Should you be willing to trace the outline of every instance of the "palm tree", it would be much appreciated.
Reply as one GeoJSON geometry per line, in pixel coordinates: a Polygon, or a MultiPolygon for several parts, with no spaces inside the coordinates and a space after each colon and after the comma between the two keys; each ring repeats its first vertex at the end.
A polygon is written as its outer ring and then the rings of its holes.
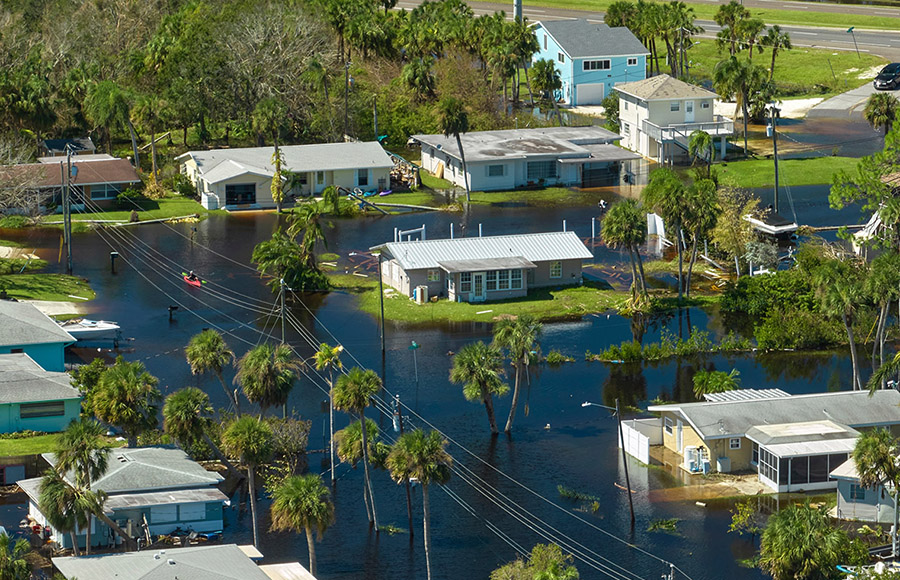
{"type": "Polygon", "coordinates": [[[786,32],[782,32],[781,28],[777,25],[772,25],[767,31],[760,41],[761,45],[769,48],[771,53],[771,64],[769,78],[770,82],[774,79],[775,61],[777,54],[783,50],[792,50],[790,35],[786,32]]]}
{"type": "Polygon", "coordinates": [[[234,402],[236,415],[240,416],[239,398],[236,391],[229,390],[223,378],[223,369],[234,360],[234,353],[228,346],[223,337],[219,332],[213,329],[207,329],[193,336],[185,350],[187,361],[190,366],[192,374],[199,375],[209,372],[213,373],[219,381],[229,401],[234,402]]]}
{"type": "Polygon", "coordinates": [[[401,74],[401,79],[408,88],[413,91],[414,98],[419,102],[423,102],[429,100],[434,97],[435,91],[435,79],[432,70],[434,63],[434,59],[427,55],[426,57],[418,58],[412,60],[403,67],[401,74]]]}
{"type": "MultiPolygon", "coordinates": [[[[717,63],[713,71],[713,83],[717,92],[724,97],[734,95],[736,103],[735,121],[737,114],[737,110],[741,111],[743,122],[744,154],[748,155],[747,132],[747,127],[749,120],[748,102],[749,98],[749,81],[752,65],[748,62],[733,55],[728,58],[717,63]]],[[[732,0],[731,5],[736,1],[732,0]]]]}
{"type": "Polygon", "coordinates": [[[136,135],[131,119],[131,107],[129,95],[113,81],[102,81],[89,86],[83,105],[85,117],[91,122],[98,126],[102,126],[106,135],[107,153],[111,153],[111,131],[113,126],[119,124],[127,127],[131,137],[135,167],[140,167],[140,161],[136,135]]]}
{"type": "Polygon", "coordinates": [[[77,539],[75,534],[76,528],[86,529],[87,521],[86,513],[78,504],[78,499],[75,489],[65,482],[58,472],[51,469],[44,474],[41,481],[38,502],[40,511],[46,518],[49,524],[57,531],[64,534],[68,533],[72,542],[74,555],[80,555],[77,539]]]}
{"type": "Polygon", "coordinates": [[[157,148],[156,147],[156,134],[162,125],[162,121],[161,116],[165,110],[166,103],[156,95],[148,94],[139,97],[135,106],[132,110],[132,113],[138,121],[150,134],[151,157],[152,163],[152,178],[155,183],[158,179],[157,148]]]}
{"type": "Polygon", "coordinates": [[[245,416],[232,422],[223,433],[222,442],[227,451],[234,456],[240,457],[241,462],[247,467],[254,543],[258,547],[259,541],[256,489],[256,471],[258,466],[271,460],[274,450],[274,443],[272,430],[268,424],[253,417],[245,416]]]}
{"type": "Polygon", "coordinates": [[[279,148],[279,134],[287,114],[287,110],[284,104],[276,97],[271,97],[260,100],[252,114],[252,123],[258,135],[271,134],[273,138],[274,150],[272,161],[275,169],[271,184],[271,188],[273,200],[276,204],[276,212],[281,213],[283,198],[283,193],[281,173],[281,166],[283,162],[283,156],[279,148]]]}
{"type": "Polygon", "coordinates": [[[900,465],[897,460],[900,455],[900,446],[889,430],[883,429],[877,429],[862,432],[856,442],[851,456],[855,465],[861,486],[876,488],[881,485],[894,494],[894,526],[892,536],[892,545],[893,553],[897,555],[897,531],[900,527],[900,511],[898,511],[898,501],[900,501],[900,465]]]}
{"type": "Polygon", "coordinates": [[[602,219],[601,236],[606,245],[614,249],[623,248],[628,250],[633,278],[632,293],[635,297],[639,289],[642,296],[646,297],[647,292],[639,246],[646,242],[647,232],[646,213],[641,209],[636,201],[626,199],[613,205],[602,219]]]}
{"type": "Polygon", "coordinates": [[[719,393],[739,389],[740,387],[739,371],[733,368],[730,372],[701,370],[696,373],[693,378],[693,383],[694,395],[697,399],[701,399],[705,394],[719,393]]]}
{"type": "Polygon", "coordinates": [[[330,499],[330,493],[318,474],[309,474],[304,476],[292,476],[287,478],[274,490],[271,511],[272,523],[271,528],[274,532],[288,530],[298,532],[305,531],[309,551],[310,573],[315,577],[317,567],[313,532],[320,538],[334,521],[334,507],[330,499]]]}
{"type": "Polygon", "coordinates": [[[688,187],[685,198],[684,227],[690,234],[691,242],[691,250],[686,282],[686,295],[689,300],[691,295],[692,275],[693,269],[696,263],[699,247],[699,240],[707,238],[715,227],[719,214],[716,184],[712,179],[699,179],[688,187]]]}
{"type": "Polygon", "coordinates": [[[740,49],[748,49],[748,60],[752,62],[753,51],[754,47],[759,46],[759,52],[762,52],[761,40],[760,36],[763,32],[765,28],[765,24],[762,19],[754,18],[746,18],[741,21],[738,26],[738,32],[740,39],[740,49]]]}
{"type": "Polygon", "coordinates": [[[300,238],[300,257],[305,266],[314,271],[318,271],[315,255],[316,246],[320,240],[327,249],[327,242],[325,238],[322,220],[323,214],[317,203],[304,203],[290,216],[290,224],[287,231],[288,236],[292,239],[300,238]]]}
{"type": "Polygon", "coordinates": [[[369,523],[374,525],[376,533],[379,529],[374,495],[370,478],[369,471],[367,422],[365,416],[365,410],[372,402],[372,398],[378,393],[382,386],[381,380],[375,372],[355,367],[346,374],[339,377],[333,391],[333,403],[335,408],[358,416],[361,428],[362,443],[361,447],[364,471],[365,489],[364,498],[369,497],[371,501],[371,517],[369,523]]]}
{"type": "Polygon", "coordinates": [[[690,155],[695,163],[698,160],[706,162],[706,178],[710,178],[711,165],[715,157],[715,147],[713,137],[705,131],[697,129],[690,134],[688,146],[690,155]]]}
{"type": "Polygon", "coordinates": [[[240,480],[244,477],[225,456],[209,436],[208,432],[213,422],[213,408],[207,394],[195,387],[186,387],[167,396],[164,403],[162,415],[164,431],[185,447],[197,441],[203,441],[234,477],[240,480]]]}
{"type": "Polygon", "coordinates": [[[727,4],[720,5],[714,16],[714,21],[722,28],[717,35],[717,43],[720,48],[728,47],[730,56],[735,56],[740,48],[741,32],[741,22],[752,17],[749,10],[736,0],[732,0],[727,4]]]}
{"type": "Polygon", "coordinates": [[[876,129],[883,128],[885,136],[890,132],[896,119],[898,110],[898,101],[894,96],[888,93],[879,92],[871,95],[866,102],[863,112],[865,120],[876,129]]]}
{"type": "Polygon", "coordinates": [[[454,384],[463,384],[463,394],[468,401],[476,401],[481,400],[486,410],[492,436],[498,434],[493,405],[493,396],[502,396],[508,392],[508,385],[503,382],[500,376],[503,372],[502,356],[498,348],[487,345],[481,341],[463,346],[453,357],[453,365],[450,372],[450,379],[454,384]]]}
{"type": "Polygon", "coordinates": [[[564,123],[558,107],[558,101],[555,93],[562,88],[562,84],[560,74],[555,65],[555,61],[546,59],[540,59],[532,65],[535,90],[543,96],[549,99],[552,104],[560,127],[564,123]]]}
{"type": "Polygon", "coordinates": [[[861,389],[862,385],[859,373],[859,364],[853,327],[857,312],[863,301],[862,283],[859,270],[855,265],[837,260],[833,260],[822,263],[812,277],[822,313],[827,317],[841,320],[847,332],[851,355],[852,369],[852,384],[854,390],[861,389]]]}
{"type": "Polygon", "coordinates": [[[514,387],[509,416],[504,431],[509,434],[516,413],[522,378],[528,376],[530,362],[532,356],[539,356],[539,344],[542,332],[542,324],[531,315],[523,314],[513,319],[503,319],[496,323],[493,330],[493,345],[507,350],[515,371],[514,387]]]}
{"type": "Polygon", "coordinates": [[[464,150],[461,141],[460,135],[469,131],[469,124],[468,115],[462,102],[454,97],[448,96],[442,99],[438,106],[439,124],[440,132],[446,137],[454,135],[460,155],[467,203],[470,203],[470,189],[464,150]]]}
{"type": "Polygon", "coordinates": [[[641,194],[642,199],[647,207],[662,217],[666,227],[673,230],[673,236],[678,258],[678,299],[682,299],[684,287],[683,264],[683,248],[682,237],[686,206],[686,194],[687,190],[676,172],[667,168],[655,169],[651,174],[647,185],[641,194]]]}
{"type": "MultiPolygon", "coordinates": [[[[887,333],[886,329],[889,316],[889,308],[891,304],[900,298],[900,253],[893,251],[887,251],[877,257],[872,261],[864,283],[866,294],[878,308],[878,316],[876,321],[872,359],[873,372],[877,373],[880,367],[885,364],[885,356],[884,349],[887,333]]],[[[883,389],[886,382],[886,374],[876,380],[883,389]]],[[[872,389],[872,379],[869,384],[872,389]]]]}
{"type": "Polygon", "coordinates": [[[23,538],[15,540],[5,533],[0,534],[0,577],[3,580],[30,580],[32,576],[32,567],[24,557],[31,549],[29,541],[23,538]]]}
{"type": "Polygon", "coordinates": [[[129,447],[136,447],[138,435],[157,426],[158,420],[159,403],[162,397],[157,387],[158,379],[146,371],[144,365],[140,361],[128,362],[119,356],[114,364],[103,373],[92,397],[95,413],[98,419],[122,429],[127,437],[129,447]]]}
{"type": "Polygon", "coordinates": [[[271,406],[285,406],[302,362],[295,357],[292,348],[286,344],[274,345],[266,343],[257,346],[248,351],[238,362],[235,383],[239,384],[248,400],[259,405],[261,418],[271,406]]]}
{"type": "Polygon", "coordinates": [[[392,478],[399,483],[415,478],[422,487],[423,509],[423,533],[427,572],[427,579],[431,580],[430,551],[430,516],[429,487],[433,484],[443,485],[449,481],[452,471],[452,458],[445,450],[446,442],[439,432],[433,431],[426,433],[419,428],[411,432],[405,433],[398,438],[386,460],[386,464],[391,473],[392,478]]]}
{"type": "Polygon", "coordinates": [[[328,375],[329,395],[329,467],[331,474],[331,483],[333,487],[336,483],[334,467],[335,446],[334,437],[334,379],[333,375],[335,370],[341,370],[343,367],[339,357],[343,349],[341,345],[333,347],[325,343],[321,343],[319,349],[314,356],[315,365],[318,372],[327,371],[328,375]]]}

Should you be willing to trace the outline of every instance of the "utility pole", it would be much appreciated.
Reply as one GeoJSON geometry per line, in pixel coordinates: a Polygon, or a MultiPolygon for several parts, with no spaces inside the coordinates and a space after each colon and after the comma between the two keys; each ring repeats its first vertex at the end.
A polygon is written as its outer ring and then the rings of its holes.
{"type": "Polygon", "coordinates": [[[779,213],[779,177],[778,164],[777,141],[777,132],[776,121],[779,111],[773,102],[771,105],[771,122],[773,146],[774,172],[775,183],[774,188],[774,209],[775,213],[779,213]]]}
{"type": "MultiPolygon", "coordinates": [[[[407,503],[408,519],[408,523],[410,538],[411,544],[413,540],[413,532],[414,528],[413,523],[411,497],[411,488],[409,480],[406,479],[405,483],[407,503]]],[[[402,407],[399,393],[395,397],[396,411],[398,415],[399,426],[399,430],[401,437],[404,431],[402,407]]]]}
{"type": "Polygon", "coordinates": [[[384,292],[383,285],[382,262],[383,250],[378,253],[378,268],[379,290],[380,307],[381,327],[381,346],[382,360],[384,360],[386,351],[385,348],[385,333],[384,326],[385,322],[384,311],[384,292]]]}
{"type": "Polygon", "coordinates": [[[73,272],[72,247],[71,212],[71,179],[72,175],[71,152],[71,147],[67,145],[66,150],[66,160],[65,187],[63,197],[64,237],[67,250],[67,274],[71,275],[73,272]]]}
{"type": "Polygon", "coordinates": [[[378,125],[378,119],[377,98],[376,94],[373,98],[373,118],[374,132],[375,140],[379,142],[378,125]]]}
{"type": "Polygon", "coordinates": [[[635,518],[632,494],[628,469],[623,430],[618,397],[616,400],[616,414],[618,425],[619,436],[621,445],[623,464],[626,481],[627,492],[629,504],[632,528],[635,524],[635,518]]]}
{"type": "MultiPolygon", "coordinates": [[[[281,336],[281,344],[284,345],[286,344],[285,339],[285,318],[286,314],[285,309],[285,290],[284,281],[282,277],[280,280],[280,292],[281,336]]],[[[283,418],[286,418],[286,402],[283,406],[283,418]]]]}
{"type": "Polygon", "coordinates": [[[346,141],[349,129],[349,81],[350,83],[349,75],[349,71],[351,64],[348,59],[345,63],[345,96],[344,127],[344,140],[346,141]]]}

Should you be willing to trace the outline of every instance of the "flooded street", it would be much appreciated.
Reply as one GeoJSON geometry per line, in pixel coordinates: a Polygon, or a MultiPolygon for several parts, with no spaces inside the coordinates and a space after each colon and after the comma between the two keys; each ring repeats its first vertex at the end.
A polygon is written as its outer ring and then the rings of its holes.
{"type": "MultiPolygon", "coordinates": [[[[491,570],[544,539],[535,529],[576,547],[587,562],[576,561],[582,578],[655,578],[668,571],[667,560],[695,580],[763,578],[761,572],[740,567],[734,559],[751,556],[754,547],[728,531],[730,502],[669,501],[651,492],[677,484],[664,470],[629,463],[637,521],[631,530],[620,456],[616,447],[616,423],[604,409],[580,407],[583,401],[644,407],[652,399],[691,400],[692,375],[699,368],[738,369],[745,388],[777,387],[796,394],[840,389],[850,381],[850,359],[840,354],[722,355],[660,363],[611,365],[584,361],[585,350],[596,352],[633,337],[631,321],[615,315],[594,315],[575,322],[546,324],[541,350],[559,350],[577,360],[557,368],[542,366],[523,395],[512,438],[491,439],[482,405],[465,402],[460,387],[449,383],[450,353],[475,340],[491,340],[490,323],[411,325],[387,323],[384,367],[377,321],[355,308],[352,294],[334,292],[306,296],[290,310],[312,337],[287,325],[287,340],[307,357],[319,341],[340,342],[345,348],[344,365],[360,364],[384,373],[387,391],[399,394],[413,412],[406,427],[436,427],[446,434],[458,469],[445,491],[432,490],[433,570],[435,579],[456,578],[462,565],[470,578],[487,578],[491,570]],[[558,484],[602,499],[594,512],[587,503],[559,498],[558,484]],[[677,532],[647,532],[652,520],[678,518],[677,532]],[[419,343],[415,368],[409,344],[419,343]]],[[[220,328],[238,357],[267,336],[280,341],[280,326],[272,316],[275,298],[249,264],[253,245],[270,237],[277,222],[272,214],[251,213],[212,217],[197,224],[149,225],[75,235],[75,273],[89,279],[98,296],[84,307],[91,317],[118,321],[131,341],[124,357],[144,362],[164,393],[199,383],[218,407],[227,404],[221,387],[213,381],[196,382],[182,354],[190,337],[205,328],[220,328]],[[194,270],[210,283],[199,290],[184,284],[180,272],[194,270]],[[109,251],[120,252],[118,275],[109,271],[109,251]],[[168,306],[179,307],[170,323],[168,306]]],[[[320,579],[422,578],[425,569],[420,516],[415,517],[415,544],[405,534],[369,533],[361,498],[362,470],[339,465],[335,507],[337,520],[317,546],[320,579]]],[[[448,237],[451,221],[457,234],[477,235],[479,223],[485,235],[560,230],[563,222],[584,239],[590,238],[593,207],[522,208],[476,206],[468,217],[440,212],[334,221],[334,228],[325,230],[329,251],[341,255],[340,265],[349,263],[348,255],[393,238],[394,228],[425,227],[429,238],[448,237]]],[[[328,428],[323,382],[304,379],[293,390],[288,407],[312,422],[310,450],[323,449],[328,428]]],[[[792,189],[799,222],[817,226],[859,223],[859,210],[829,211],[826,187],[792,189]]],[[[722,336],[724,322],[715,314],[692,309],[660,316],[648,322],[644,341],[658,341],[662,332],[686,335],[692,325],[722,336]]],[[[408,528],[404,491],[378,470],[373,476],[381,523],[408,528]]],[[[305,538],[300,535],[266,533],[259,547],[269,562],[307,559],[305,538]]],[[[30,230],[0,235],[25,242],[55,265],[59,230],[30,230]]],[[[228,508],[226,538],[228,542],[251,543],[250,517],[228,508]]],[[[620,254],[597,245],[596,264],[624,263],[620,254]]],[[[370,411],[390,440],[395,436],[389,417],[370,411]]],[[[15,527],[17,510],[4,505],[1,524],[15,527]]],[[[496,401],[499,418],[509,411],[509,397],[496,401]]],[[[319,472],[321,454],[310,455],[310,470],[319,472]]],[[[336,429],[348,424],[348,416],[338,412],[336,429]]],[[[76,357],[86,361],[97,353],[81,350],[76,357]]],[[[268,530],[268,516],[262,516],[261,529],[268,530]]]]}

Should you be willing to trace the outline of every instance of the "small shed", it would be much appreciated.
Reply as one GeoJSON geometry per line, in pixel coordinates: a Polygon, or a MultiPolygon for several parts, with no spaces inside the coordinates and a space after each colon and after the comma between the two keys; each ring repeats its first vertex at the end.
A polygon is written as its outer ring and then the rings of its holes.
{"type": "Polygon", "coordinates": [[[830,477],[837,482],[837,501],[832,515],[838,519],[849,520],[868,521],[889,524],[893,524],[894,507],[893,489],[880,485],[872,487],[861,486],[854,459],[850,458],[831,471],[830,477]]]}

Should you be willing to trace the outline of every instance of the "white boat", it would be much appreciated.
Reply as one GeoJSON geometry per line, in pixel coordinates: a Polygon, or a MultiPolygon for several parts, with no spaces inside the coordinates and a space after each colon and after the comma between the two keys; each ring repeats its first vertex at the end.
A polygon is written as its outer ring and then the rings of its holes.
{"type": "Polygon", "coordinates": [[[61,328],[67,332],[79,341],[96,340],[114,340],[118,339],[120,332],[120,326],[113,322],[100,320],[99,321],[77,318],[60,323],[61,328]]]}

